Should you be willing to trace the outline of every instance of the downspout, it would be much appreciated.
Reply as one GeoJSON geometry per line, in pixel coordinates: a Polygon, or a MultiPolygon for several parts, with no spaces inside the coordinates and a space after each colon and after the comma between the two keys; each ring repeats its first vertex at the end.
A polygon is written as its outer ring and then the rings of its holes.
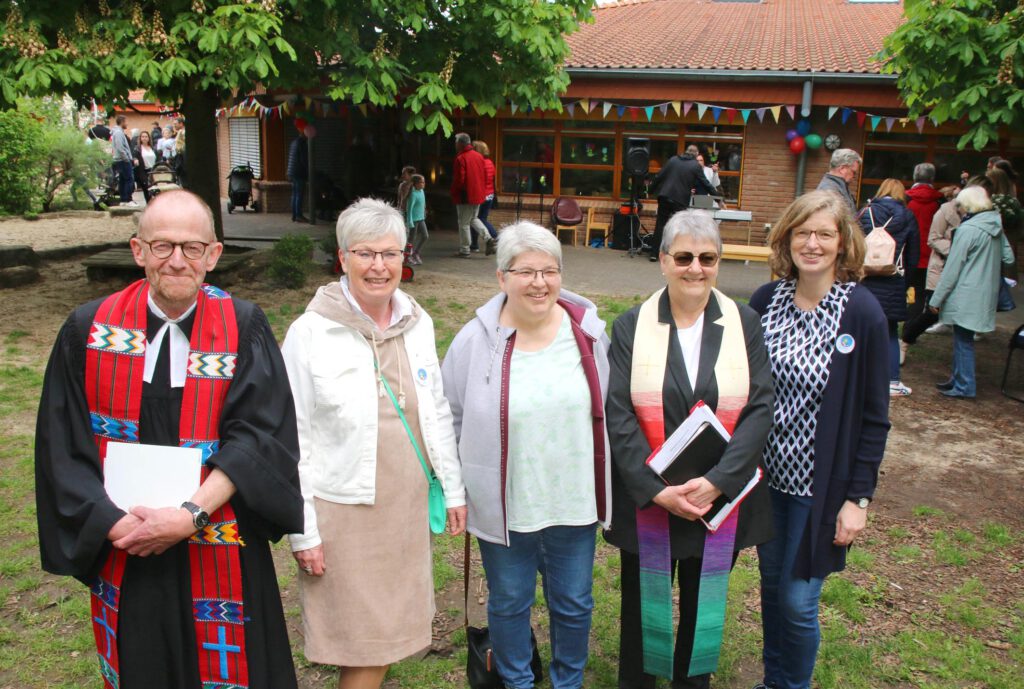
{"type": "MultiPolygon", "coordinates": [[[[804,193],[804,181],[808,151],[806,145],[799,157],[796,175],[795,196],[798,197],[804,193]]],[[[803,85],[803,95],[800,113],[803,118],[808,118],[811,113],[811,107],[813,91],[813,83],[812,79],[807,79],[803,85]]]]}

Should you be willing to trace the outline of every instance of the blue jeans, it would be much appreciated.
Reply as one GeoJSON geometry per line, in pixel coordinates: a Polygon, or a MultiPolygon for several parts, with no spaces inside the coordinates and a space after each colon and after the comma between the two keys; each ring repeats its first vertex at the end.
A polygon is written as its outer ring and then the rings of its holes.
{"type": "Polygon", "coordinates": [[[593,605],[592,589],[595,546],[595,525],[581,526],[554,526],[530,533],[510,532],[510,547],[478,540],[489,589],[488,606],[488,622],[498,673],[507,688],[527,689],[533,686],[530,614],[536,591],[536,574],[540,572],[550,618],[551,664],[549,673],[553,689],[578,689],[583,686],[583,675],[588,656],[588,645],[593,605]]]}
{"type": "Polygon", "coordinates": [[[951,392],[962,396],[975,397],[976,393],[974,342],[974,331],[953,324],[953,363],[951,380],[952,384],[951,392]]]}
{"type": "Polygon", "coordinates": [[[118,179],[118,183],[119,199],[121,203],[132,201],[135,186],[134,173],[131,161],[118,161],[113,163],[114,171],[118,179]]]}
{"type": "Polygon", "coordinates": [[[786,494],[770,488],[776,538],[758,547],[759,566],[761,575],[764,681],[766,685],[779,689],[809,689],[820,641],[818,610],[823,578],[797,579],[792,576],[793,565],[811,512],[812,498],[786,494]]]}
{"type": "Polygon", "coordinates": [[[901,378],[900,372],[899,321],[888,320],[888,346],[890,377],[890,382],[900,382],[901,378]]]}
{"type": "Polygon", "coordinates": [[[291,178],[292,187],[291,204],[292,221],[302,217],[302,212],[306,179],[291,178]]]}

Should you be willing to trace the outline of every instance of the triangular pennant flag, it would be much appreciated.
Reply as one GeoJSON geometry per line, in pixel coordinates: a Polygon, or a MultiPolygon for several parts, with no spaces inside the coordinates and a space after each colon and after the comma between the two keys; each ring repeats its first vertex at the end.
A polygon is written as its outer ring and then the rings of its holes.
{"type": "MultiPolygon", "coordinates": [[[[685,101],[683,104],[683,116],[685,117],[693,107],[693,102],[685,101]]],[[[678,114],[678,108],[677,111],[678,114]]]]}
{"type": "Polygon", "coordinates": [[[759,122],[763,122],[765,114],[766,114],[767,108],[762,107],[755,110],[755,114],[758,116],[759,122]]]}
{"type": "Polygon", "coordinates": [[[625,112],[625,106],[620,105],[616,108],[617,112],[617,116],[621,119],[623,116],[625,112]]]}
{"type": "MultiPolygon", "coordinates": [[[[676,114],[677,117],[681,116],[681,109],[682,103],[679,101],[671,101],[671,105],[676,114]]],[[[685,113],[689,111],[689,107],[686,107],[685,113]]],[[[687,105],[692,105],[691,103],[687,105]]]]}
{"type": "Polygon", "coordinates": [[[476,115],[480,116],[480,111],[476,103],[472,103],[472,107],[476,115]]]}
{"type": "Polygon", "coordinates": [[[598,103],[599,102],[595,100],[591,100],[589,105],[588,108],[588,114],[592,112],[597,107],[598,103]]]}
{"type": "Polygon", "coordinates": [[[533,110],[533,109],[532,105],[527,105],[526,110],[526,114],[528,115],[532,114],[533,110]]]}
{"type": "Polygon", "coordinates": [[[828,120],[831,120],[838,111],[840,109],[836,106],[833,106],[828,108],[828,120]]]}
{"type": "Polygon", "coordinates": [[[726,118],[728,123],[731,124],[734,122],[735,117],[737,113],[737,110],[733,108],[727,108],[726,111],[726,118]]]}
{"type": "Polygon", "coordinates": [[[576,103],[571,103],[567,104],[566,108],[571,118],[572,116],[573,118],[576,105],[576,103]]]}
{"type": "Polygon", "coordinates": [[[875,131],[882,118],[880,116],[873,115],[871,118],[871,127],[872,131],[875,131]]]}
{"type": "Polygon", "coordinates": [[[719,119],[722,112],[722,108],[716,106],[712,106],[713,121],[717,124],[719,119]]]}
{"type": "Polygon", "coordinates": [[[602,104],[603,112],[603,117],[607,117],[610,111],[613,106],[613,104],[609,102],[605,102],[602,104]]]}
{"type": "Polygon", "coordinates": [[[579,103],[584,112],[589,114],[590,110],[591,110],[590,105],[590,99],[584,98],[579,101],[579,103]]]}
{"type": "Polygon", "coordinates": [[[895,122],[896,118],[894,117],[885,117],[886,131],[890,133],[895,122]]]}
{"type": "Polygon", "coordinates": [[[639,108],[635,107],[629,107],[629,111],[630,117],[632,121],[637,121],[639,108]]]}
{"type": "Polygon", "coordinates": [[[365,117],[367,116],[367,104],[365,103],[361,103],[357,106],[361,114],[365,117]]]}
{"type": "Polygon", "coordinates": [[[939,125],[939,121],[937,116],[933,114],[930,118],[934,126],[938,126],[939,125]]]}
{"type": "Polygon", "coordinates": [[[842,124],[846,124],[852,112],[851,108],[844,107],[842,109],[841,120],[842,124]]]}
{"type": "Polygon", "coordinates": [[[774,118],[776,123],[780,122],[782,106],[773,106],[769,108],[769,109],[772,114],[774,118]]]}
{"type": "Polygon", "coordinates": [[[796,105],[789,105],[785,107],[785,108],[791,119],[795,121],[796,119],[795,113],[796,109],[796,105]]]}
{"type": "Polygon", "coordinates": [[[746,124],[752,111],[749,109],[741,109],[740,111],[744,124],[746,124]]]}
{"type": "Polygon", "coordinates": [[[701,103],[697,103],[698,120],[702,120],[705,113],[707,111],[708,105],[701,103]]]}
{"type": "Polygon", "coordinates": [[[511,112],[514,116],[517,112],[519,107],[517,103],[512,103],[511,102],[510,107],[511,112]]]}
{"type": "Polygon", "coordinates": [[[903,117],[898,119],[898,121],[901,127],[905,128],[909,123],[909,118],[905,117],[903,117]]]}
{"type": "Polygon", "coordinates": [[[667,102],[659,105],[658,107],[663,117],[667,117],[667,113],[669,105],[667,102]]]}
{"type": "Polygon", "coordinates": [[[290,114],[290,107],[288,103],[284,102],[279,106],[281,116],[290,114]]]}
{"type": "Polygon", "coordinates": [[[644,109],[645,115],[649,123],[652,119],[655,106],[646,106],[644,109]]]}
{"type": "Polygon", "coordinates": [[[867,115],[866,113],[857,110],[856,115],[856,120],[859,127],[863,128],[867,115]]]}
{"type": "Polygon", "coordinates": [[[918,133],[923,133],[923,130],[926,118],[923,116],[921,116],[916,119],[915,123],[918,133]]]}

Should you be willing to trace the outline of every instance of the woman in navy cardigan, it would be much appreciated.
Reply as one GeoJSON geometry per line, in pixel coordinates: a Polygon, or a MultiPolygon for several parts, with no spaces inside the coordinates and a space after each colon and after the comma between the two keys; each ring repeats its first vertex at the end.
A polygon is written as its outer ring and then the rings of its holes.
{"type": "Polygon", "coordinates": [[[769,236],[772,271],[784,279],[759,287],[749,304],[760,313],[776,391],[774,421],[764,453],[776,538],[757,548],[760,561],[765,674],[762,689],[809,689],[819,644],[818,605],[825,576],[844,568],[847,549],[866,524],[866,511],[874,492],[889,427],[888,413],[887,320],[876,298],[860,283],[865,240],[843,200],[830,191],[815,191],[798,198],[785,210],[769,236]]]}

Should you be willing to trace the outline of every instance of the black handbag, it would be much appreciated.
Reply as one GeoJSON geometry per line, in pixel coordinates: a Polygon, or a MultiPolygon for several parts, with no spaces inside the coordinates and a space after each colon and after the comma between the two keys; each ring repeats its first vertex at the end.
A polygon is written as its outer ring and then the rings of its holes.
{"type": "MultiPolygon", "coordinates": [[[[466,631],[468,649],[466,673],[468,684],[471,689],[502,689],[503,685],[497,671],[488,627],[480,628],[468,625],[468,604],[470,561],[470,536],[468,531],[465,536],[464,561],[464,624],[466,631]]],[[[531,639],[532,653],[531,666],[534,676],[534,685],[539,684],[543,679],[543,669],[535,635],[531,627],[531,639]]]]}

